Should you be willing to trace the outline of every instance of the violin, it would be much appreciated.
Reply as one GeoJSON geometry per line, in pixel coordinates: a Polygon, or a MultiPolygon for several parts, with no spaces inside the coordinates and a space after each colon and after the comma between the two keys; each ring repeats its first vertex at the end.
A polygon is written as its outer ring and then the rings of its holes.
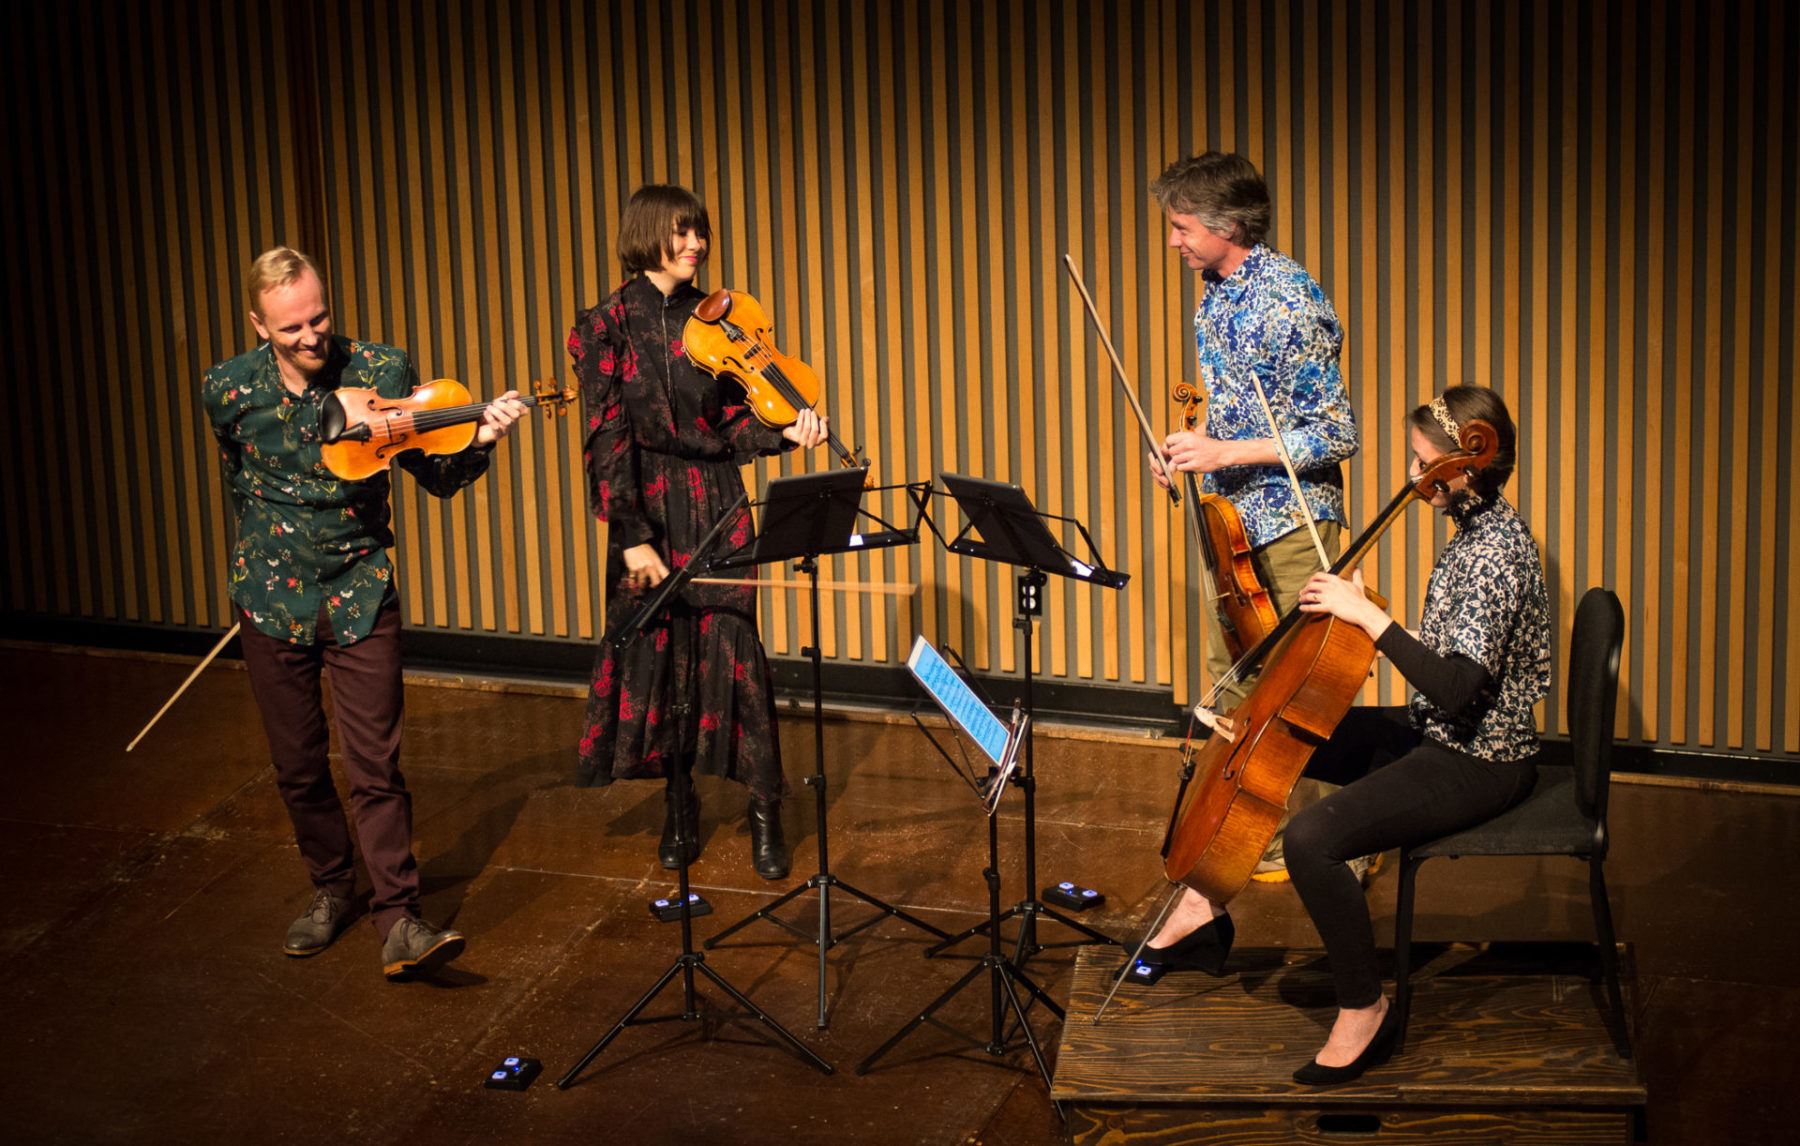
{"type": "MultiPolygon", "coordinates": [[[[489,403],[471,403],[468,389],[453,379],[440,379],[421,385],[405,398],[385,398],[372,389],[343,387],[324,398],[319,415],[323,463],[342,480],[362,480],[384,471],[397,454],[417,448],[429,454],[452,454],[467,448],[475,440],[479,422],[489,403]]],[[[517,399],[527,407],[542,406],[550,415],[565,411],[578,392],[573,387],[558,389],[554,381],[534,384],[530,395],[517,399]]]]}
{"type": "MultiPolygon", "coordinates": [[[[778,429],[794,424],[800,410],[813,408],[821,396],[821,383],[816,373],[802,360],[783,354],[771,341],[772,322],[754,296],[721,288],[700,300],[683,330],[684,353],[694,364],[712,376],[732,379],[744,388],[749,405],[758,419],[766,425],[778,429]]],[[[861,468],[865,465],[828,430],[826,442],[846,468],[861,468]]]]}
{"type": "MultiPolygon", "coordinates": [[[[1314,750],[1328,739],[1363,687],[1374,660],[1374,641],[1360,627],[1325,613],[1310,614],[1295,610],[1286,615],[1243,661],[1263,669],[1244,701],[1219,721],[1214,734],[1198,751],[1194,763],[1203,776],[1191,799],[1181,809],[1164,854],[1168,879],[1192,887],[1217,904],[1226,903],[1244,888],[1273,836],[1291,791],[1314,750]]],[[[1463,426],[1458,449],[1435,460],[1403,488],[1329,571],[1347,577],[1413,499],[1429,501],[1455,478],[1486,467],[1494,457],[1498,438],[1487,422],[1472,421],[1463,426]]],[[[1371,589],[1369,597],[1386,606],[1371,589]]]]}

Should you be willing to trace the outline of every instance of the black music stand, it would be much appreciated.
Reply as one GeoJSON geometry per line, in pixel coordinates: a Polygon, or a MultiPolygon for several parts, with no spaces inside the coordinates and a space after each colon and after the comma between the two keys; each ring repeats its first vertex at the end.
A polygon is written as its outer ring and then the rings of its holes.
{"type": "MultiPolygon", "coordinates": [[[[1053,1085],[1041,1047],[1028,1022],[1025,1008],[1014,985],[1022,985],[1060,1019],[1065,1013],[1027,974],[1019,963],[1006,957],[1001,950],[999,891],[997,808],[1006,777],[1012,774],[1021,742],[1029,744],[1029,715],[1015,704],[1004,747],[989,787],[974,786],[988,820],[989,863],[983,872],[989,898],[989,951],[956,982],[857,1066],[856,1075],[865,1075],[874,1063],[926,1022],[976,1048],[999,1058],[1011,1054],[1022,1043],[1029,1048],[1048,1091],[1053,1085]],[[986,971],[990,988],[990,1026],[986,1042],[934,1018],[936,1012],[986,971]],[[1022,1040],[1014,1042],[1005,1026],[1009,1006],[1022,1040]]],[[[1060,1118],[1062,1109],[1052,1100],[1060,1118]]]]}
{"type": "MultiPolygon", "coordinates": [[[[689,849],[682,816],[676,815],[676,842],[679,855],[679,886],[682,950],[661,977],[557,1083],[558,1089],[567,1089],[586,1066],[628,1026],[671,1021],[699,1021],[710,1017],[699,1008],[695,990],[695,971],[702,973],[748,1012],[713,1013],[712,1018],[755,1018],[823,1073],[832,1074],[834,1068],[706,964],[704,953],[693,949],[688,861],[689,849]],[[638,1015],[672,982],[678,972],[683,976],[684,1009],[680,1012],[639,1019],[638,1015]]],[[[696,549],[688,565],[667,579],[628,622],[606,638],[621,649],[636,640],[650,623],[664,614],[670,603],[706,564],[706,559],[749,500],[746,492],[726,511],[696,549]]],[[[688,770],[677,761],[672,778],[677,809],[686,806],[690,781],[688,770]]],[[[682,729],[690,728],[688,698],[692,690],[679,688],[672,713],[682,729]]],[[[689,628],[697,634],[697,623],[689,628]]]]}
{"type": "Polygon", "coordinates": [[[867,468],[843,468],[772,479],[764,491],[758,533],[753,543],[711,562],[711,570],[735,569],[798,560],[797,570],[809,577],[813,643],[801,651],[812,663],[815,772],[802,780],[814,790],[819,842],[819,870],[811,877],[704,942],[708,950],[756,920],[766,920],[815,943],[818,949],[818,1030],[828,1028],[826,985],[827,955],[832,946],[892,915],[945,941],[947,933],[835,876],[830,870],[822,705],[822,651],[820,640],[818,557],[917,543],[919,519],[932,491],[928,482],[877,488],[906,490],[916,513],[910,526],[899,529],[862,508],[867,468]],[[879,913],[833,936],[831,921],[831,891],[834,887],[878,909],[879,913]],[[803,929],[772,913],[809,890],[819,891],[816,930],[803,929]],[[858,531],[861,516],[881,528],[872,534],[858,531]]]}
{"type": "MultiPolygon", "coordinates": [[[[1098,556],[1091,536],[1078,521],[1039,512],[1019,485],[947,473],[942,475],[944,484],[963,511],[967,523],[945,547],[952,552],[1018,566],[1015,627],[1021,634],[1023,674],[1023,709],[1027,716],[1033,713],[1032,625],[1042,612],[1041,591],[1051,573],[1117,590],[1127,583],[1130,575],[1108,570],[1098,556]],[[1079,560],[1063,549],[1044,523],[1046,518],[1071,523],[1087,544],[1090,560],[1079,560]]],[[[983,922],[926,950],[930,956],[1016,916],[1022,921],[1013,960],[1020,964],[1046,948],[1117,942],[1038,901],[1035,829],[1035,778],[1033,740],[1028,730],[1017,786],[1024,792],[1025,870],[1027,897],[995,919],[983,922]],[[1084,938],[1051,944],[1037,943],[1036,923],[1042,916],[1081,933],[1084,938]]]]}

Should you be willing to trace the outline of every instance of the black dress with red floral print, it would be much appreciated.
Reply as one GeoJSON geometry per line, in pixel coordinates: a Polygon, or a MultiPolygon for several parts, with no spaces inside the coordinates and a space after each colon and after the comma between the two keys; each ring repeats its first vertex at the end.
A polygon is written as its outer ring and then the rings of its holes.
{"type": "MultiPolygon", "coordinates": [[[[640,274],[598,305],[579,314],[568,341],[580,387],[586,424],[585,458],[590,508],[608,527],[606,622],[609,633],[634,615],[646,595],[625,585],[624,549],[648,542],[673,572],[685,567],[700,542],[744,491],[739,466],[758,455],[778,453],[789,443],[754,418],[735,383],[718,381],[693,365],[683,352],[682,329],[703,293],[687,284],[667,296],[640,274]]],[[[619,778],[666,778],[672,761],[691,760],[697,772],[731,777],[762,799],[778,798],[784,790],[768,663],[757,632],[753,589],[689,584],[666,615],[624,650],[603,640],[596,662],[578,758],[577,781],[584,785],[606,785],[619,778]],[[677,719],[677,702],[688,703],[687,721],[677,719]]],[[[741,510],[722,545],[736,549],[754,536],[749,513],[741,510]]]]}

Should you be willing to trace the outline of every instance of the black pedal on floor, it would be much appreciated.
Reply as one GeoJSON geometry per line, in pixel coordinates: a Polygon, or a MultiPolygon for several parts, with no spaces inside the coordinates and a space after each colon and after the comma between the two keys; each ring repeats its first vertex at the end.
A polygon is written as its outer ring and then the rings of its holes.
{"type": "MultiPolygon", "coordinates": [[[[659,898],[650,902],[649,909],[658,920],[664,922],[678,921],[682,915],[681,901],[678,893],[665,898],[659,898]]],[[[690,893],[688,899],[688,913],[692,918],[712,913],[712,906],[697,893],[690,893]]]]}
{"type": "Polygon", "coordinates": [[[541,1061],[519,1056],[510,1056],[490,1072],[484,1084],[485,1088],[517,1091],[525,1091],[541,1070],[541,1061]]]}
{"type": "Polygon", "coordinates": [[[1044,902],[1067,908],[1076,911],[1082,911],[1104,904],[1105,896],[1096,890],[1080,887],[1069,881],[1063,881],[1057,884],[1043,888],[1041,894],[1044,902]]]}
{"type": "Polygon", "coordinates": [[[1138,959],[1129,965],[1128,969],[1122,967],[1114,976],[1147,985],[1155,983],[1169,971],[1168,965],[1160,963],[1153,963],[1138,959]]]}

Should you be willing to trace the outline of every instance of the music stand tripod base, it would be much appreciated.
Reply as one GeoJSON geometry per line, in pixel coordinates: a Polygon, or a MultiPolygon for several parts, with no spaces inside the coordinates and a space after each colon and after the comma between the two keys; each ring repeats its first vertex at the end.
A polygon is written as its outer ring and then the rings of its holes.
{"type": "MultiPolygon", "coordinates": [[[[701,1021],[709,1016],[700,1006],[695,989],[695,974],[703,975],[745,1010],[715,1014],[713,1018],[754,1018],[809,1064],[829,1076],[835,1069],[705,963],[705,954],[694,949],[692,937],[692,909],[686,831],[682,817],[676,816],[676,844],[680,855],[678,895],[682,949],[654,985],[556,1082],[559,1089],[568,1089],[582,1071],[628,1026],[674,1021],[701,1021]],[[638,1017],[679,974],[683,982],[683,1009],[679,1012],[642,1018],[638,1017]]],[[[690,581],[737,512],[747,501],[747,494],[725,513],[697,548],[691,564],[664,582],[657,595],[616,633],[608,638],[621,647],[631,642],[677,598],[682,587],[690,581]]],[[[670,773],[676,807],[685,806],[691,781],[686,769],[678,766],[670,773]]],[[[688,719],[691,689],[677,689],[671,716],[685,726],[688,719]]],[[[689,632],[698,633],[698,623],[688,624],[689,632]]]]}
{"type": "MultiPolygon", "coordinates": [[[[1016,962],[1007,958],[1001,950],[998,926],[1000,916],[997,821],[991,810],[988,814],[989,863],[982,873],[988,889],[989,949],[979,962],[857,1066],[855,1073],[859,1076],[921,1026],[928,1023],[976,1049],[999,1058],[1012,1054],[1021,1045],[1028,1048],[1048,1092],[1053,1084],[1039,1041],[1029,1026],[1025,1005],[1021,1002],[1016,987],[1023,986],[1034,1000],[1043,1004],[1059,1019],[1065,1018],[1064,1011],[1016,962]],[[986,971],[990,987],[990,1029],[985,1041],[936,1019],[936,1013],[966,988],[977,982],[986,971]],[[1008,1012],[1020,1039],[1015,1041],[1007,1028],[1008,1012]]],[[[1029,734],[1024,716],[1014,721],[1008,752],[1016,751],[1018,737],[1029,734]]],[[[1063,1113],[1060,1104],[1051,1102],[1060,1119],[1063,1113]]]]}
{"type": "MultiPolygon", "coordinates": [[[[945,941],[948,933],[840,879],[830,871],[829,827],[822,705],[822,652],[816,635],[821,631],[818,557],[916,543],[919,528],[896,529],[861,508],[867,469],[839,469],[775,478],[765,488],[758,536],[742,551],[726,555],[711,564],[711,570],[741,569],[798,559],[798,568],[809,580],[813,644],[802,651],[812,664],[815,773],[802,779],[814,791],[819,853],[819,871],[768,904],[709,938],[703,945],[709,949],[753,923],[763,919],[815,944],[818,950],[817,1029],[828,1029],[827,956],[833,946],[891,916],[945,941]],[[833,888],[875,907],[877,914],[833,935],[831,897],[833,888]],[[817,929],[807,930],[773,913],[809,891],[818,891],[817,929]],[[885,528],[875,532],[858,531],[859,518],[866,516],[885,528]]],[[[921,515],[931,487],[921,484],[904,486],[921,515]]]]}

